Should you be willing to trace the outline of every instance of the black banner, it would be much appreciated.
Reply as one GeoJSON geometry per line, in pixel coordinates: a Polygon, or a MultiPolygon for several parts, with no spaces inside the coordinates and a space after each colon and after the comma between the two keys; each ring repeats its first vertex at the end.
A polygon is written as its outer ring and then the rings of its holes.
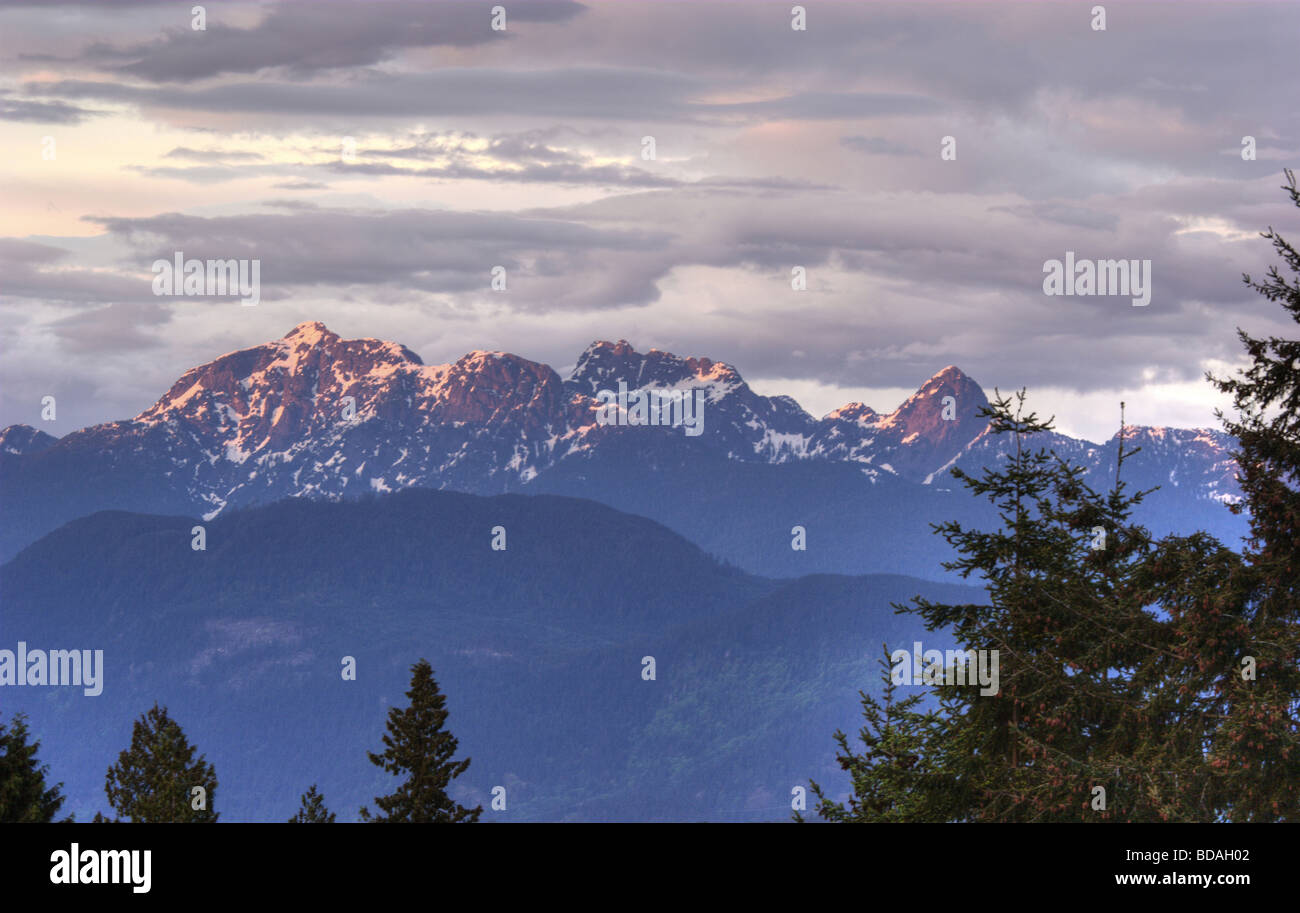
{"type": "Polygon", "coordinates": [[[1297,831],[1277,826],[1135,825],[1126,827],[901,825],[861,828],[737,825],[516,825],[451,829],[443,828],[238,824],[204,828],[170,825],[99,826],[65,825],[10,826],[0,829],[5,897],[16,898],[33,893],[73,902],[88,898],[323,899],[384,896],[396,891],[425,891],[442,886],[486,893],[520,890],[583,896],[599,885],[654,892],[704,881],[739,891],[849,892],[863,898],[973,891],[984,897],[1052,891],[1051,896],[1139,895],[1147,902],[1199,891],[1226,904],[1254,889],[1286,890],[1292,883],[1297,831]]]}

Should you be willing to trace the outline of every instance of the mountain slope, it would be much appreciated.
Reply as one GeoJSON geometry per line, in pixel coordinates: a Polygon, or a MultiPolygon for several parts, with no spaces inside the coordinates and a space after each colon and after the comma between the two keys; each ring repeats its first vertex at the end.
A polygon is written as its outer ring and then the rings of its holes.
{"type": "Polygon", "coordinates": [[[448,696],[451,728],[472,760],[462,800],[488,804],[493,785],[508,786],[507,820],[785,819],[790,788],[811,776],[838,784],[831,733],[855,719],[857,689],[876,689],[879,643],[944,642],[889,607],[916,594],[979,602],[979,591],[898,577],[818,577],[780,582],[738,574],[656,524],[581,500],[409,491],[356,502],[288,501],[226,515],[207,523],[207,551],[190,550],[190,518],[101,513],[64,526],[0,569],[0,643],[11,651],[20,639],[32,649],[102,648],[106,666],[102,695],[88,698],[75,688],[6,687],[4,710],[29,712],[43,752],[80,820],[104,808],[103,772],[129,740],[131,721],[156,701],[166,704],[219,772],[216,806],[229,821],[287,819],[300,792],[315,781],[344,821],[387,786],[364,756],[380,744],[386,707],[402,700],[410,663],[429,657],[448,696]],[[492,526],[506,526],[507,550],[490,549],[492,526]],[[356,681],[340,678],[342,658],[356,659],[356,681]],[[657,660],[654,680],[642,678],[644,657],[657,660]]]}

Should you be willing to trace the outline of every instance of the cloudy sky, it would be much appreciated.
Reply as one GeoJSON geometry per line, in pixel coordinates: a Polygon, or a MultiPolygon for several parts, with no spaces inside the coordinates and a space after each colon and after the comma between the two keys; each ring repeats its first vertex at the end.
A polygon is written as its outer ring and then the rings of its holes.
{"type": "Polygon", "coordinates": [[[1033,403],[1067,431],[1100,440],[1114,433],[1122,398],[1134,423],[1212,426],[1216,398],[1201,377],[1241,361],[1233,328],[1288,333],[1279,311],[1243,286],[1241,273],[1261,274],[1277,258],[1258,232],[1270,225],[1300,237],[1300,219],[1277,187],[1300,156],[1300,110],[1295,106],[1300,3],[1106,3],[1106,30],[1094,30],[1093,2],[963,4],[806,2],[806,30],[792,29],[791,2],[505,2],[505,30],[493,30],[493,3],[396,0],[205,4],[205,29],[194,29],[193,2],[0,0],[0,426],[23,421],[57,433],[143,411],[189,366],[281,336],[302,320],[321,320],[341,336],[392,338],[438,364],[475,349],[503,349],[568,371],[591,340],[610,339],[733,363],[760,393],[789,393],[816,416],[853,399],[887,411],[944,365],[957,364],[989,390],[1029,387],[1033,403]],[[1151,260],[1152,303],[1133,308],[1128,297],[1054,297],[1043,294],[1043,263],[1072,251],[1080,258],[1151,260]],[[185,257],[261,260],[261,302],[153,295],[153,260],[185,257]],[[40,399],[57,396],[58,422],[40,423],[40,399]],[[793,267],[806,269],[807,290],[791,289],[793,267]],[[506,290],[491,289],[493,267],[505,267],[506,290]],[[1242,158],[1244,136],[1255,137],[1255,160],[1242,158]],[[955,139],[955,159],[941,157],[943,137],[955,139]]]}

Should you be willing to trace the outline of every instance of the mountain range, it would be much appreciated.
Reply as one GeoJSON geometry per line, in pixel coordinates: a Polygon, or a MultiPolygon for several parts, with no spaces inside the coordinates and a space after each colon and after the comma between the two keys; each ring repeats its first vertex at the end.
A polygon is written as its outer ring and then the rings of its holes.
{"type": "MultiPolygon", "coordinates": [[[[657,520],[727,561],[754,572],[787,574],[901,571],[934,578],[945,552],[929,535],[931,521],[986,516],[947,476],[953,466],[974,471],[1001,458],[1011,442],[991,433],[979,410],[989,401],[979,385],[954,365],[942,368],[890,414],[854,401],[816,419],[787,396],[760,396],[726,363],[602,341],[589,345],[566,380],[550,367],[509,353],[475,350],[452,364],[429,366],[402,344],[372,339],[344,340],[320,323],[307,321],[278,340],[221,356],[186,372],[157,402],[134,418],[87,427],[58,439],[23,424],[0,430],[0,561],[64,523],[104,509],[213,518],[224,512],[292,497],[337,498],[420,487],[484,494],[551,493],[588,498],[657,520]],[[622,384],[631,397],[639,392],[704,391],[702,434],[688,436],[681,427],[603,422],[601,391],[618,391],[622,384]],[[793,526],[804,526],[809,544],[804,554],[790,549],[793,526]]],[[[1237,498],[1230,438],[1215,430],[1128,426],[1125,445],[1143,448],[1126,466],[1126,481],[1142,487],[1161,486],[1139,516],[1156,531],[1204,527],[1231,542],[1245,529],[1222,505],[1237,498]]],[[[1087,467],[1091,485],[1110,486],[1118,434],[1103,444],[1048,433],[1037,442],[1087,467]]]]}
{"type": "MultiPolygon", "coordinates": [[[[951,553],[931,523],[993,526],[998,518],[946,474],[954,465],[975,471],[1004,457],[1008,444],[979,415],[986,393],[956,366],[944,367],[890,414],[853,402],[816,419],[789,397],[757,395],[729,364],[608,342],[592,343],[566,380],[548,366],[502,352],[472,352],[451,365],[428,366],[399,343],[342,339],[318,323],[301,324],[283,338],[193,367],[142,414],[55,438],[24,424],[0,431],[0,647],[104,650],[103,694],[91,698],[75,688],[5,687],[0,712],[24,711],[79,820],[104,810],[103,772],[129,740],[131,721],[156,702],[165,704],[220,775],[214,804],[227,820],[284,820],[312,782],[344,821],[393,785],[365,759],[380,743],[386,709],[400,702],[413,661],[428,657],[448,698],[449,724],[472,764],[455,797],[488,806],[495,786],[506,786],[509,806],[487,820],[786,820],[793,790],[816,778],[834,797],[848,790],[831,734],[856,728],[859,692],[878,693],[881,648],[951,646],[948,636],[893,608],[915,597],[978,605],[987,594],[943,572],[951,553]],[[700,435],[670,424],[628,425],[638,393],[699,392],[704,400],[700,435]],[[357,662],[355,682],[339,676],[345,656],[357,662]],[[205,549],[194,550],[194,525],[204,526],[205,549]]],[[[1156,531],[1207,529],[1229,542],[1245,528],[1224,506],[1236,496],[1230,441],[1216,431],[1125,427],[1125,444],[1143,448],[1125,467],[1125,480],[1155,491],[1138,516],[1156,531]]],[[[1095,487],[1111,484],[1118,438],[1099,444],[1050,433],[1037,442],[1086,467],[1095,487]]]]}

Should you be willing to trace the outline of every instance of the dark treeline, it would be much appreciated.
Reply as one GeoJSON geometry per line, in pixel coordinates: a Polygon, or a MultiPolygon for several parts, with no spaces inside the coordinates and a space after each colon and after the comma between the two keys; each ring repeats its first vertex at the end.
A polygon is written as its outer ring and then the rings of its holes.
{"type": "MultiPolygon", "coordinates": [[[[459,806],[447,793],[450,783],[467,769],[471,759],[453,760],[459,743],[445,727],[448,712],[429,663],[423,659],[413,665],[408,707],[390,709],[383,752],[369,754],[370,761],[400,780],[392,794],[375,798],[378,814],[362,808],[359,813],[362,820],[375,823],[457,823],[477,821],[483,809],[459,806]]],[[[215,770],[190,744],[180,724],[157,704],[134,723],[131,744],[107,771],[105,791],[116,817],[95,814],[94,823],[217,823],[219,816],[214,806],[218,783],[215,770]]],[[[17,714],[7,727],[0,721],[0,823],[46,823],[73,818],[59,818],[62,784],[47,785],[48,766],[37,760],[40,743],[32,739],[24,714],[17,714]]],[[[288,823],[333,823],[335,818],[314,784],[300,798],[300,808],[288,823]]]]}

